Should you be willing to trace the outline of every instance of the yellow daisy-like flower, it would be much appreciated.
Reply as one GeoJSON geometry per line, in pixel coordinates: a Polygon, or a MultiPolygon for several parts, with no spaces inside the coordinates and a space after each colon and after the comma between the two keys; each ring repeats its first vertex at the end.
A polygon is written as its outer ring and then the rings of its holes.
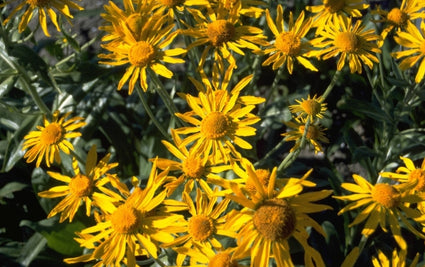
{"type": "MultiPolygon", "coordinates": [[[[321,200],[329,196],[333,192],[330,190],[325,190],[300,194],[303,188],[302,183],[287,183],[277,191],[275,187],[275,179],[276,175],[271,175],[267,188],[256,178],[256,174],[250,176],[256,186],[256,191],[255,195],[250,194],[246,195],[237,183],[233,183],[231,187],[235,195],[225,195],[245,208],[229,217],[226,223],[229,227],[238,229],[236,255],[242,255],[249,251],[251,258],[251,266],[269,266],[270,259],[274,258],[278,267],[293,266],[290,251],[289,239],[294,238],[304,248],[304,262],[306,266],[316,266],[321,267],[325,265],[321,256],[315,249],[308,244],[307,239],[309,235],[306,228],[312,228],[323,235],[325,235],[324,231],[318,223],[308,216],[308,213],[321,212],[332,208],[326,205],[311,203],[312,202],[321,200]]],[[[273,168],[272,174],[276,172],[277,168],[273,168]]]]}
{"type": "Polygon", "coordinates": [[[340,17],[329,22],[327,27],[322,31],[320,33],[320,37],[313,40],[312,41],[315,47],[324,49],[316,52],[323,60],[326,60],[333,57],[340,56],[337,65],[337,70],[341,70],[344,66],[345,62],[347,61],[349,65],[351,73],[357,72],[362,74],[362,63],[372,69],[374,64],[379,62],[375,54],[376,53],[382,53],[376,42],[380,37],[375,33],[374,29],[367,29],[361,20],[357,20],[353,26],[351,18],[340,17]]]}
{"type": "Polygon", "coordinates": [[[178,31],[173,31],[174,26],[173,24],[163,27],[168,19],[168,16],[151,15],[148,20],[144,23],[138,36],[135,36],[130,28],[123,21],[120,25],[123,33],[122,42],[115,42],[101,45],[106,49],[112,52],[112,54],[100,54],[99,57],[109,61],[100,61],[100,63],[115,66],[126,65],[130,65],[126,70],[118,85],[118,90],[121,90],[125,83],[129,82],[129,94],[132,94],[135,85],[138,79],[144,91],[148,90],[147,76],[146,72],[148,68],[157,74],[169,79],[173,76],[173,72],[166,67],[162,62],[175,64],[176,63],[184,63],[184,59],[174,57],[187,52],[182,48],[175,48],[167,49],[177,35],[178,31]]]}
{"type": "MultiPolygon", "coordinates": [[[[319,124],[313,124],[309,123],[306,134],[305,139],[309,144],[313,145],[315,153],[323,152],[323,146],[319,143],[329,143],[329,139],[326,137],[324,131],[327,130],[319,124]]],[[[286,125],[294,130],[289,131],[281,134],[281,136],[284,136],[286,141],[295,141],[295,145],[291,148],[291,152],[295,150],[300,146],[301,140],[306,128],[306,120],[304,119],[298,120],[300,119],[295,119],[295,122],[289,121],[291,122],[285,122],[286,125]]]]}
{"type": "Polygon", "coordinates": [[[425,158],[422,162],[421,167],[417,168],[412,160],[406,157],[400,157],[400,158],[406,166],[401,166],[397,168],[396,172],[383,172],[379,174],[384,177],[393,179],[403,183],[410,182],[417,180],[417,184],[413,189],[420,192],[425,192],[425,158]]]}
{"type": "MultiPolygon", "coordinates": [[[[373,267],[403,267],[407,266],[406,261],[406,251],[401,251],[399,252],[395,249],[392,253],[391,257],[387,257],[382,250],[378,250],[378,254],[377,257],[373,256],[372,257],[372,261],[373,267]]],[[[419,253],[417,253],[415,257],[409,266],[410,267],[414,267],[418,266],[419,257],[419,253]]]]}
{"type": "Polygon", "coordinates": [[[210,8],[205,12],[208,16],[204,16],[199,10],[192,10],[192,14],[196,22],[194,27],[187,25],[189,28],[182,31],[182,33],[197,39],[186,48],[189,50],[199,46],[204,46],[203,52],[200,58],[199,69],[202,69],[211,50],[213,50],[213,59],[218,63],[221,70],[223,70],[225,59],[231,66],[236,67],[236,60],[232,52],[244,56],[245,54],[242,49],[259,50],[259,45],[267,45],[262,29],[252,26],[244,25],[240,17],[241,4],[237,7],[229,11],[224,8],[218,8],[214,10],[210,8]]]}
{"type": "Polygon", "coordinates": [[[264,8],[262,8],[262,6],[266,7],[267,5],[268,4],[263,1],[257,0],[210,0],[211,5],[215,8],[221,7],[229,11],[229,12],[234,9],[239,7],[240,6],[241,7],[239,12],[240,14],[248,17],[259,18],[264,12],[264,8]]]}
{"type": "Polygon", "coordinates": [[[323,119],[323,116],[327,109],[327,104],[322,102],[325,100],[321,97],[323,96],[316,97],[316,95],[315,95],[311,98],[310,99],[310,95],[305,99],[297,100],[295,101],[299,104],[291,105],[289,107],[291,113],[298,114],[296,118],[310,118],[311,121],[314,121],[316,118],[323,119]]]}
{"type": "Polygon", "coordinates": [[[264,98],[251,96],[239,97],[241,91],[251,80],[253,76],[249,75],[239,81],[239,82],[229,93],[225,87],[217,90],[209,90],[205,92],[199,92],[199,96],[195,97],[190,95],[185,95],[188,104],[192,110],[183,114],[176,112],[176,116],[193,125],[176,129],[177,134],[190,135],[182,140],[180,147],[186,146],[194,142],[193,150],[194,154],[198,151],[206,156],[212,154],[216,162],[222,160],[226,162],[230,159],[229,150],[233,156],[240,158],[240,153],[235,149],[234,144],[244,149],[251,149],[252,145],[240,137],[255,135],[256,129],[251,126],[261,119],[250,112],[255,108],[255,104],[263,102],[264,98]]]}
{"type": "Polygon", "coordinates": [[[390,11],[382,10],[379,5],[376,10],[372,11],[372,14],[377,14],[381,17],[376,22],[386,23],[381,33],[381,39],[379,42],[379,46],[381,46],[389,33],[394,29],[398,31],[406,28],[408,21],[412,21],[421,18],[425,18],[425,14],[422,9],[425,8],[425,2],[420,0],[403,0],[400,7],[393,7],[390,11]]]}
{"type": "Polygon", "coordinates": [[[125,35],[125,31],[122,29],[121,24],[125,24],[136,40],[139,40],[142,32],[148,30],[144,27],[152,15],[153,10],[158,5],[153,1],[147,0],[137,1],[137,6],[133,0],[123,0],[124,9],[119,8],[113,1],[109,1],[109,5],[103,5],[106,13],[102,13],[101,16],[104,20],[103,25],[99,27],[99,29],[108,33],[102,37],[102,42],[110,42],[109,46],[114,46],[110,43],[121,42],[125,35]]]}
{"type": "Polygon", "coordinates": [[[285,27],[283,19],[283,9],[281,5],[278,5],[277,12],[276,25],[272,19],[269,10],[266,10],[266,17],[268,25],[275,37],[274,43],[269,44],[262,52],[267,55],[271,54],[262,64],[263,66],[267,66],[273,63],[272,67],[274,71],[286,63],[289,74],[292,74],[294,62],[295,60],[308,69],[315,71],[319,70],[305,57],[308,57],[312,47],[309,41],[304,39],[312,26],[312,22],[311,18],[305,19],[304,11],[299,15],[294,24],[294,20],[292,12],[290,12],[288,25],[285,27]]]}
{"type": "MultiPolygon", "coordinates": [[[[195,245],[203,247],[213,247],[218,249],[222,249],[222,244],[217,240],[217,235],[234,237],[235,233],[224,228],[225,217],[221,215],[225,212],[230,201],[229,199],[224,199],[217,203],[217,197],[207,195],[197,188],[196,205],[193,202],[191,197],[185,191],[183,194],[183,201],[186,202],[191,216],[188,221],[184,224],[181,232],[186,233],[176,238],[174,241],[162,245],[162,247],[169,247],[173,248],[182,246],[189,250],[195,246],[195,245]]],[[[177,256],[176,262],[178,266],[182,266],[183,262],[186,257],[186,253],[179,253],[177,256]]]]}
{"type": "Polygon", "coordinates": [[[212,191],[207,183],[211,179],[220,179],[218,174],[231,169],[231,165],[221,164],[223,162],[214,162],[214,159],[210,155],[209,157],[196,153],[192,150],[188,150],[185,146],[180,146],[181,142],[181,138],[176,134],[174,129],[172,129],[171,133],[175,145],[163,140],[162,142],[171,153],[181,161],[176,161],[164,158],[156,158],[158,168],[163,170],[168,169],[171,171],[180,171],[181,175],[176,179],[166,182],[164,186],[168,191],[168,195],[171,195],[178,186],[185,183],[184,192],[190,194],[196,181],[206,193],[210,195],[212,191]]]}
{"type": "Polygon", "coordinates": [[[104,186],[109,183],[119,190],[123,194],[129,194],[127,187],[119,181],[118,177],[106,173],[110,170],[118,165],[118,163],[108,163],[111,154],[108,154],[97,163],[97,159],[96,146],[92,146],[88,154],[85,166],[85,173],[81,172],[76,159],[74,157],[72,165],[75,175],[71,177],[55,172],[48,171],[47,174],[56,180],[67,183],[67,185],[61,185],[50,188],[49,190],[37,193],[40,197],[49,198],[65,197],[50,212],[47,217],[50,218],[61,212],[60,223],[68,218],[71,223],[82,202],[85,203],[87,217],[91,215],[91,207],[94,206],[98,207],[102,210],[109,210],[113,207],[113,203],[123,200],[123,197],[104,186]]]}
{"type": "Polygon", "coordinates": [[[313,18],[313,23],[314,27],[318,27],[318,31],[326,27],[331,20],[334,20],[340,17],[361,17],[362,15],[360,11],[365,9],[369,7],[369,5],[365,4],[363,0],[322,0],[322,5],[310,6],[306,6],[306,10],[313,13],[316,13],[313,18]]]}
{"type": "Polygon", "coordinates": [[[406,242],[402,236],[399,218],[403,222],[406,227],[413,233],[421,238],[425,238],[425,236],[413,227],[411,223],[408,219],[412,219],[422,223],[425,219],[421,212],[416,209],[410,208],[408,205],[424,201],[424,196],[414,195],[410,193],[411,189],[415,186],[416,181],[396,185],[392,185],[385,183],[378,183],[373,185],[364,178],[355,174],[353,176],[355,183],[342,183],[341,187],[353,193],[346,196],[335,196],[335,198],[352,202],[339,211],[339,215],[345,212],[359,209],[361,207],[366,206],[359,213],[349,227],[359,224],[366,221],[362,230],[362,234],[366,236],[371,236],[379,225],[385,232],[388,223],[394,238],[402,250],[406,250],[407,246],[406,242]]]}
{"type": "Polygon", "coordinates": [[[49,16],[52,22],[56,26],[57,31],[61,31],[58,23],[56,11],[57,12],[62,15],[69,20],[73,17],[69,9],[83,10],[83,8],[77,4],[76,4],[74,0],[21,0],[19,4],[12,10],[8,17],[4,22],[5,24],[15,17],[18,11],[25,9],[25,11],[20,21],[18,28],[19,32],[23,32],[32,18],[34,11],[38,12],[39,23],[45,35],[49,37],[50,35],[48,31],[47,24],[47,16],[49,16]]]}
{"type": "Polygon", "coordinates": [[[182,216],[166,212],[167,206],[161,206],[166,196],[166,191],[156,193],[166,177],[168,172],[164,171],[158,174],[154,163],[145,189],[136,186],[131,194],[124,203],[107,211],[106,220],[83,230],[78,234],[80,238],[76,239],[81,246],[94,249],[92,253],[83,255],[78,257],[65,259],[65,263],[71,263],[84,262],[94,260],[100,260],[96,265],[115,266],[119,266],[122,262],[127,266],[136,267],[136,256],[143,255],[150,257],[157,258],[159,249],[158,244],[172,242],[174,238],[169,228],[177,225],[182,216]]]}
{"type": "Polygon", "coordinates": [[[395,41],[400,45],[408,49],[399,51],[392,53],[392,56],[397,59],[403,58],[399,65],[400,69],[405,70],[412,67],[418,63],[419,63],[418,70],[415,77],[415,82],[418,83],[422,81],[424,77],[425,73],[425,60],[423,60],[425,53],[425,25],[424,21],[421,21],[420,30],[412,23],[408,21],[406,32],[402,31],[397,32],[397,36],[394,37],[395,41]]]}
{"type": "Polygon", "coordinates": [[[211,267],[242,267],[242,265],[237,264],[239,260],[250,256],[248,252],[246,255],[236,255],[234,252],[236,248],[231,247],[224,249],[215,249],[211,247],[203,246],[197,245],[199,244],[194,244],[195,249],[188,249],[184,247],[174,248],[177,252],[183,254],[187,255],[190,259],[190,267],[202,267],[206,266],[211,267]]]}
{"type": "Polygon", "coordinates": [[[29,163],[37,159],[36,163],[36,167],[39,167],[44,157],[45,162],[48,167],[55,161],[60,164],[61,160],[59,151],[63,151],[67,154],[74,150],[73,145],[66,139],[75,138],[81,136],[81,132],[75,132],[73,131],[85,125],[84,119],[80,117],[73,117],[68,120],[66,120],[71,113],[70,111],[61,117],[59,111],[55,111],[51,122],[44,117],[43,122],[44,126],[37,126],[38,131],[32,131],[25,136],[24,139],[23,150],[29,149],[24,155],[24,158],[27,158],[26,162],[29,163]]]}

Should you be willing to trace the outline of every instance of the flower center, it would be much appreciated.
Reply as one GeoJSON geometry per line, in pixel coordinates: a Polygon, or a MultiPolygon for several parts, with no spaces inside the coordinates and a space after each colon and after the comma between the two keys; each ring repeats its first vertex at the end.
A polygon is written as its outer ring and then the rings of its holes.
{"type": "Polygon", "coordinates": [[[406,13],[398,8],[393,8],[387,15],[387,21],[391,24],[398,26],[400,26],[404,25],[407,21],[409,17],[406,13]]]}
{"type": "Polygon", "coordinates": [[[209,262],[208,267],[237,267],[239,266],[235,260],[232,260],[231,256],[229,253],[221,252],[212,257],[209,262]]]}
{"type": "Polygon", "coordinates": [[[150,44],[144,41],[140,41],[136,43],[130,48],[129,55],[129,60],[132,65],[139,67],[143,67],[147,65],[153,60],[154,60],[156,55],[154,47],[150,44]]]}
{"type": "Polygon", "coordinates": [[[264,237],[269,239],[273,241],[282,240],[288,238],[292,234],[295,229],[296,223],[296,218],[294,210],[289,205],[286,200],[276,198],[267,200],[255,211],[253,218],[253,223],[256,228],[264,237]]]}
{"type": "Polygon", "coordinates": [[[313,99],[308,99],[301,102],[301,106],[305,112],[306,113],[311,116],[315,116],[320,113],[321,109],[321,104],[317,101],[313,99]]]}
{"type": "MultiPolygon", "coordinates": [[[[266,169],[257,169],[255,172],[258,179],[261,184],[266,188],[268,187],[268,185],[270,177],[270,171],[266,169]]],[[[255,194],[257,190],[256,189],[254,182],[250,179],[246,182],[246,189],[253,194],[255,194]]]]}
{"type": "Polygon", "coordinates": [[[175,6],[177,6],[182,4],[186,1],[184,0],[160,0],[160,3],[161,1],[163,5],[168,7],[171,8],[175,6]]]}
{"type": "Polygon", "coordinates": [[[111,221],[113,229],[117,232],[121,234],[133,233],[140,227],[141,221],[141,215],[139,211],[129,205],[124,204],[120,206],[119,206],[115,212],[111,215],[111,221]]]}
{"type": "Polygon", "coordinates": [[[49,145],[56,144],[62,140],[64,132],[65,132],[63,128],[60,124],[56,123],[51,123],[42,130],[40,140],[42,144],[49,145]]]}
{"type": "MultiPolygon", "coordinates": [[[[314,125],[310,124],[307,131],[306,138],[308,139],[317,140],[320,134],[320,130],[314,125]]],[[[302,134],[304,134],[305,129],[305,125],[301,125],[300,127],[299,125],[299,132],[302,134]]]]}
{"type": "Polygon", "coordinates": [[[224,43],[230,41],[234,37],[235,33],[235,28],[233,24],[225,20],[221,19],[212,22],[208,25],[207,32],[208,37],[213,46],[220,46],[224,43]]]}
{"type": "Polygon", "coordinates": [[[396,189],[392,186],[388,184],[382,183],[380,183],[375,185],[372,191],[372,196],[373,200],[385,207],[388,208],[393,208],[399,205],[400,201],[400,195],[397,189],[396,189]]]}
{"type": "Polygon", "coordinates": [[[27,3],[33,6],[44,7],[48,5],[50,1],[51,0],[27,0],[27,3]]]}
{"type": "Polygon", "coordinates": [[[212,219],[204,215],[196,215],[189,219],[188,226],[188,230],[189,234],[193,237],[193,239],[197,241],[201,241],[201,242],[206,240],[215,232],[214,223],[212,219]]]}
{"type": "Polygon", "coordinates": [[[301,43],[300,38],[299,38],[292,33],[290,32],[282,32],[276,40],[275,43],[275,47],[277,48],[283,53],[290,56],[295,56],[299,54],[301,49],[301,43]]]}
{"type": "Polygon", "coordinates": [[[409,180],[413,180],[416,179],[417,181],[417,185],[415,186],[415,190],[420,191],[425,191],[425,171],[421,169],[415,169],[409,173],[409,180]]]}
{"type": "Polygon", "coordinates": [[[350,53],[354,52],[358,49],[360,44],[359,39],[355,33],[351,32],[341,32],[336,36],[334,41],[334,45],[344,52],[350,53]]]}
{"type": "Polygon", "coordinates": [[[329,13],[334,13],[339,11],[344,8],[345,4],[345,1],[343,0],[323,0],[325,8],[329,13]]]}
{"type": "Polygon", "coordinates": [[[72,178],[70,182],[69,186],[71,193],[79,197],[89,196],[92,192],[92,180],[86,176],[82,174],[78,174],[72,178]]]}
{"type": "Polygon", "coordinates": [[[131,14],[125,21],[128,27],[135,37],[137,41],[137,39],[138,39],[143,26],[142,17],[140,13],[133,13],[135,14],[131,14]]]}
{"type": "Polygon", "coordinates": [[[226,135],[228,131],[231,124],[231,122],[228,117],[223,114],[220,112],[211,112],[202,120],[201,127],[201,132],[206,138],[211,139],[218,139],[226,135]]]}
{"type": "Polygon", "coordinates": [[[190,156],[184,160],[183,165],[183,171],[187,178],[196,179],[197,179],[201,178],[204,172],[204,167],[202,164],[202,160],[200,157],[190,156]]]}

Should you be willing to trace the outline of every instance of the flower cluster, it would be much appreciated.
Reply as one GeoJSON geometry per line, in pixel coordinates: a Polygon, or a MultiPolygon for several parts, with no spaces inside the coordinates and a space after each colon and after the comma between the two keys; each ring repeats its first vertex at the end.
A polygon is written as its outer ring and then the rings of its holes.
{"type": "MultiPolygon", "coordinates": [[[[425,2],[418,0],[403,0],[401,6],[391,9],[366,3],[362,0],[322,0],[320,4],[306,7],[302,11],[287,10],[280,4],[257,0],[184,1],[180,0],[122,0],[104,5],[101,44],[102,52],[97,55],[101,66],[119,76],[113,91],[129,90],[119,101],[133,101],[139,97],[148,117],[163,136],[159,143],[164,149],[148,159],[142,172],[149,173],[147,178],[139,173],[125,178],[120,171],[121,162],[109,162],[116,157],[112,148],[98,161],[98,145],[75,148],[77,141],[85,138],[83,129],[93,122],[78,115],[68,118],[81,107],[66,108],[52,100],[52,114],[38,96],[37,88],[28,89],[43,114],[43,124],[23,136],[22,155],[26,162],[46,171],[51,187],[38,193],[39,198],[60,199],[47,214],[47,218],[58,218],[58,223],[75,222],[81,209],[92,224],[76,232],[75,241],[84,251],[82,255],[64,259],[69,264],[87,262],[100,266],[139,266],[153,262],[165,266],[200,266],[237,267],[245,264],[255,267],[272,266],[293,266],[301,262],[306,266],[326,267],[330,261],[323,256],[314,240],[325,239],[327,232],[315,215],[335,214],[354,218],[345,228],[361,227],[359,245],[349,244],[341,266],[354,266],[367,242],[381,230],[393,238],[397,246],[392,252],[393,261],[404,267],[409,247],[403,232],[412,234],[411,238],[425,239],[425,158],[419,168],[408,156],[399,157],[405,166],[398,166],[393,173],[382,163],[378,172],[365,178],[359,174],[321,181],[314,178],[320,170],[305,168],[295,173],[289,169],[303,150],[322,155],[331,141],[326,134],[326,121],[339,106],[326,102],[341,75],[365,75],[374,87],[385,86],[373,80],[371,72],[377,69],[387,45],[396,44],[398,48],[387,54],[396,75],[413,75],[412,86],[421,84],[425,75],[425,2]],[[277,75],[271,86],[276,88],[282,75],[292,76],[298,72],[319,73],[330,68],[334,74],[328,87],[312,89],[287,100],[287,117],[278,123],[286,132],[278,134],[280,143],[263,155],[257,154],[259,134],[265,127],[266,109],[276,91],[258,90],[256,69],[266,68],[277,75]],[[168,126],[157,120],[150,107],[162,104],[168,112],[168,126]],[[295,142],[287,151],[279,150],[288,142],[295,142]],[[279,154],[279,164],[272,160],[272,153],[279,154]],[[146,100],[153,95],[159,98],[151,102],[146,100]],[[343,202],[349,202],[346,206],[335,210],[343,202]],[[185,82],[179,81],[176,77],[184,76],[185,82]]],[[[39,23],[45,35],[50,37],[46,20],[47,14],[58,31],[62,30],[56,13],[68,20],[73,17],[68,9],[83,10],[72,0],[29,0],[19,2],[9,13],[3,24],[11,28],[16,14],[21,15],[18,27],[20,34],[26,30],[33,15],[38,11],[39,23]]],[[[390,261],[380,249],[370,257],[369,265],[388,266],[390,261]]],[[[358,159],[370,151],[358,149],[355,155],[358,159]]],[[[28,77],[22,81],[23,87],[33,81],[28,77]]],[[[391,91],[381,93],[388,97],[396,94],[391,91]]],[[[374,91],[374,101],[378,102],[380,95],[374,91]]],[[[417,255],[413,260],[412,267],[420,261],[417,255]]],[[[385,141],[389,134],[375,137],[385,141]]],[[[369,157],[365,164],[372,169],[369,157]]],[[[145,127],[132,120],[140,128],[145,127]]]]}

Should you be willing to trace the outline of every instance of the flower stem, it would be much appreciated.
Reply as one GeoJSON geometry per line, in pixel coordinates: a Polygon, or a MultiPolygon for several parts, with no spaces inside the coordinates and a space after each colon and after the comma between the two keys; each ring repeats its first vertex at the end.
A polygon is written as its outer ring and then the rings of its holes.
{"type": "Polygon", "coordinates": [[[330,94],[336,83],[341,73],[341,71],[337,70],[334,74],[331,80],[331,81],[325,91],[322,96],[323,100],[325,100],[329,94],[330,94]]]}
{"type": "Polygon", "coordinates": [[[169,136],[166,130],[162,127],[161,123],[157,120],[153,113],[148,104],[145,96],[143,91],[138,83],[136,83],[136,90],[138,94],[142,104],[146,112],[154,124],[164,137],[168,140],[169,138],[169,136]]]}
{"type": "Polygon", "coordinates": [[[300,140],[299,139],[300,144],[299,145],[295,150],[295,151],[290,152],[282,161],[278,167],[277,172],[280,173],[284,170],[291,164],[293,163],[301,151],[305,146],[306,142],[306,138],[310,124],[310,118],[307,118],[307,120],[305,124],[305,128],[302,136],[300,140]]]}
{"type": "Polygon", "coordinates": [[[182,126],[182,124],[178,117],[174,114],[178,113],[178,111],[174,104],[172,99],[166,90],[163,84],[159,79],[157,76],[151,69],[147,68],[147,69],[149,73],[150,77],[154,82],[157,85],[156,90],[160,96],[168,110],[176,120],[176,123],[180,126],[182,126]]]}

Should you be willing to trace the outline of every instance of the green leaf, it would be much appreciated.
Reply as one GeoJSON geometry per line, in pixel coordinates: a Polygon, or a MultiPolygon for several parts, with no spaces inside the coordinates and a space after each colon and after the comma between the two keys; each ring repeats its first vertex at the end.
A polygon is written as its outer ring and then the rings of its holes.
{"type": "Polygon", "coordinates": [[[39,233],[34,233],[33,235],[27,242],[22,249],[20,257],[18,259],[19,263],[23,266],[29,266],[32,261],[36,258],[38,254],[42,251],[46,244],[46,239],[39,233]]]}
{"type": "Polygon", "coordinates": [[[339,107],[340,109],[349,110],[352,112],[361,116],[362,115],[373,119],[380,122],[384,122],[391,123],[391,119],[386,113],[381,110],[381,108],[369,102],[357,100],[358,99],[352,99],[350,98],[340,103],[339,107]]]}
{"type": "Polygon", "coordinates": [[[3,198],[13,198],[13,193],[19,191],[20,191],[28,185],[22,183],[16,182],[11,182],[7,184],[0,189],[0,200],[3,198]]]}

